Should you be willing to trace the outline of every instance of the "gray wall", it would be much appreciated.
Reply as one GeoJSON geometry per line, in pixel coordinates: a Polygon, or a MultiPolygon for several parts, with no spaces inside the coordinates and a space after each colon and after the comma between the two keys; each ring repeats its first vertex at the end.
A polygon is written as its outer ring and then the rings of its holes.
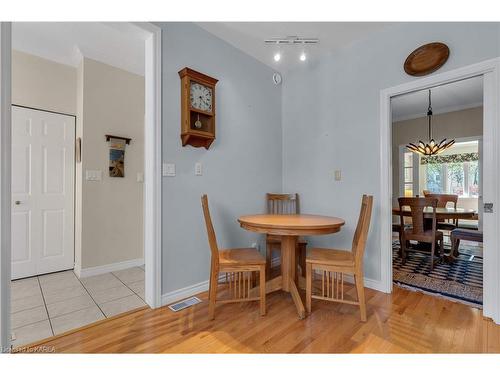
{"type": "Polygon", "coordinates": [[[374,34],[368,38],[323,59],[317,64],[312,64],[288,73],[284,77],[282,114],[284,158],[283,181],[284,190],[301,194],[301,211],[337,215],[347,219],[345,228],[335,235],[312,239],[310,243],[349,249],[359,209],[361,194],[366,193],[374,194],[374,211],[365,260],[365,273],[368,278],[379,280],[380,276],[379,218],[380,192],[379,162],[380,158],[379,135],[379,90],[416,79],[405,74],[401,66],[408,54],[418,46],[431,41],[443,41],[449,45],[451,52],[449,60],[440,72],[499,56],[500,42],[500,30],[498,24],[456,23],[411,23],[396,26],[383,32],[374,34]],[[334,169],[342,169],[342,182],[334,181],[333,174],[334,169]]]}
{"type": "Polygon", "coordinates": [[[262,236],[250,233],[240,228],[236,220],[240,215],[263,212],[265,208],[265,192],[282,191],[282,174],[281,87],[272,83],[273,70],[193,24],[187,23],[158,23],[163,30],[163,160],[176,164],[176,177],[163,177],[163,213],[162,294],[207,280],[209,273],[209,248],[202,214],[200,198],[203,193],[208,193],[212,217],[218,238],[219,247],[248,247],[254,242],[262,242],[262,236]],[[209,150],[180,146],[180,79],[177,72],[186,66],[219,79],[216,90],[217,116],[217,138],[209,150]],[[194,176],[194,166],[197,161],[203,164],[203,176],[194,176]]]}

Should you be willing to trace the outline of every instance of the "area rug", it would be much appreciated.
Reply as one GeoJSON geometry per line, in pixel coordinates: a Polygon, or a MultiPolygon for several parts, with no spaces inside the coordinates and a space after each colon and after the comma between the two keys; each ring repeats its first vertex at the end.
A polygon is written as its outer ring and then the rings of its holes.
{"type": "MultiPolygon", "coordinates": [[[[406,263],[404,266],[398,253],[400,246],[399,241],[395,240],[393,243],[393,279],[394,283],[400,286],[414,290],[419,290],[425,293],[437,295],[446,298],[458,301],[475,307],[482,308],[483,298],[483,274],[482,247],[473,243],[468,242],[460,245],[460,257],[449,263],[442,261],[435,263],[434,271],[430,269],[430,256],[419,252],[408,251],[406,263]]],[[[450,250],[445,246],[445,252],[450,250]]]]}

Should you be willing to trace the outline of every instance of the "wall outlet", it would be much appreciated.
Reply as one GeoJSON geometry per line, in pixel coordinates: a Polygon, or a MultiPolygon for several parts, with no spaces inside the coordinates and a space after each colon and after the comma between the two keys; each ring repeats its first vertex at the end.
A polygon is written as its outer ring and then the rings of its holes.
{"type": "Polygon", "coordinates": [[[341,181],[341,170],[335,170],[334,173],[334,177],[335,181],[341,181]]]}
{"type": "Polygon", "coordinates": [[[195,163],[195,175],[197,176],[201,176],[202,174],[202,164],[198,162],[199,163],[195,163]]]}
{"type": "Polygon", "coordinates": [[[176,175],[176,171],[175,164],[171,163],[163,163],[162,170],[162,175],[165,176],[169,177],[173,177],[176,175]]]}

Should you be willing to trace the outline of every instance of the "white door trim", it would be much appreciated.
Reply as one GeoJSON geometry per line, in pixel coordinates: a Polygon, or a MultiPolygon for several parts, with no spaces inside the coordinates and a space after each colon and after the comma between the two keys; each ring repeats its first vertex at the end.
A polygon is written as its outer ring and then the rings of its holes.
{"type": "Polygon", "coordinates": [[[380,186],[381,258],[381,284],[385,293],[392,293],[392,184],[391,125],[391,97],[429,88],[476,76],[483,76],[484,84],[483,111],[483,142],[487,145],[486,149],[490,151],[488,155],[484,154],[483,170],[488,174],[488,180],[483,183],[483,193],[484,201],[494,203],[494,212],[491,217],[491,228],[485,230],[485,241],[494,245],[484,250],[483,305],[483,316],[492,318],[496,323],[500,324],[500,259],[499,251],[500,237],[498,206],[500,202],[500,180],[497,172],[500,168],[499,152],[497,151],[500,146],[499,112],[500,88],[500,57],[446,72],[419,79],[380,91],[380,170],[381,182],[380,186]]]}
{"type": "Polygon", "coordinates": [[[153,308],[161,307],[161,296],[162,264],[161,260],[162,206],[161,192],[162,188],[161,170],[162,150],[162,140],[161,83],[162,52],[161,45],[161,28],[150,23],[132,23],[149,34],[145,41],[145,163],[144,194],[144,245],[145,271],[145,298],[148,305],[153,308]]]}
{"type": "Polygon", "coordinates": [[[1,22],[0,25],[0,246],[0,353],[7,351],[10,347],[10,291],[11,269],[11,180],[10,176],[11,172],[11,23],[7,22],[1,22]]]}

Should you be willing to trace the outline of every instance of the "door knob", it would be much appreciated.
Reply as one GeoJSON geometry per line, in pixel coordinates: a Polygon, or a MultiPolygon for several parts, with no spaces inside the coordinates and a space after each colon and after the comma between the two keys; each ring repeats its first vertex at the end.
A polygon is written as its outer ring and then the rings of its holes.
{"type": "Polygon", "coordinates": [[[21,203],[21,201],[17,200],[15,202],[16,205],[20,205],[21,203]]]}

